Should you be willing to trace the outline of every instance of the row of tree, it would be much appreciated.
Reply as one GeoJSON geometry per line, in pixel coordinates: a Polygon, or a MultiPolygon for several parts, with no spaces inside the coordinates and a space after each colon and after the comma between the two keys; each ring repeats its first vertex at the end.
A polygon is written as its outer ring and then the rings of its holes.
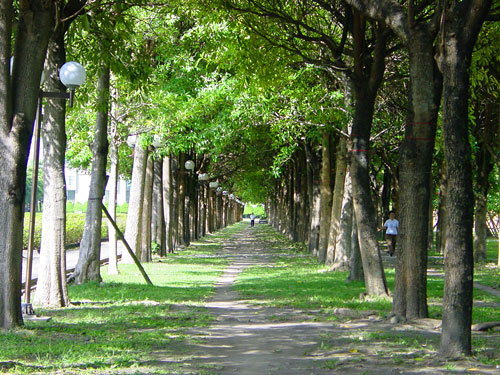
{"type": "MultiPolygon", "coordinates": [[[[488,160],[478,152],[494,154],[497,146],[488,142],[494,137],[481,131],[498,123],[495,78],[497,24],[488,22],[478,43],[484,47],[471,54],[485,19],[495,20],[496,3],[484,0],[430,2],[349,0],[326,3],[315,0],[253,2],[244,0],[172,3],[168,5],[114,3],[110,5],[79,2],[19,5],[3,0],[0,24],[10,35],[0,43],[0,91],[8,94],[0,99],[3,111],[0,163],[7,173],[0,178],[0,207],[5,219],[0,225],[1,274],[0,290],[4,304],[0,305],[1,326],[7,328],[20,324],[18,275],[20,271],[19,234],[24,174],[42,63],[49,78],[44,90],[64,91],[56,77],[68,47],[72,57],[86,60],[89,80],[98,81],[97,87],[88,85],[79,90],[80,107],[70,112],[66,127],[64,103],[49,99],[45,120],[44,205],[54,204],[54,212],[44,206],[45,236],[54,240],[42,243],[42,250],[52,248],[61,263],[64,210],[59,206],[64,200],[64,159],[82,168],[90,167],[93,177],[77,278],[98,274],[95,266],[107,161],[123,175],[131,175],[130,149],[121,146],[131,132],[149,135],[140,148],[152,143],[155,134],[163,141],[149,170],[164,171],[161,180],[174,176],[175,166],[181,171],[185,155],[204,155],[195,162],[203,173],[211,173],[228,189],[250,202],[266,201],[273,224],[307,245],[322,260],[344,270],[348,266],[350,248],[361,257],[368,294],[387,294],[377,237],[377,207],[397,207],[401,223],[393,313],[407,318],[427,316],[426,273],[434,187],[441,184],[440,232],[446,260],[446,282],[443,315],[442,354],[470,353],[470,326],[472,303],[472,172],[469,121],[478,129],[474,151],[476,165],[484,165],[481,174],[488,183],[488,160]],[[471,70],[475,89],[473,112],[467,104],[471,70]],[[12,76],[7,67],[13,49],[15,60],[12,76]],[[380,200],[374,199],[373,191],[380,193],[380,200]]],[[[170,191],[162,196],[165,219],[174,223],[172,236],[158,242],[163,252],[202,231],[203,213],[193,199],[194,179],[163,184],[152,191],[172,189],[188,197],[169,204],[170,191]]],[[[160,198],[145,201],[150,193],[143,189],[130,204],[142,236],[149,239],[149,227],[141,212],[158,211],[160,198]]],[[[139,181],[160,181],[159,177],[147,177],[148,159],[143,157],[139,181]]],[[[353,278],[360,269],[359,262],[350,262],[353,278]]],[[[141,243],[129,227],[130,243],[141,243]]],[[[142,153],[135,145],[134,160],[142,153]]],[[[481,188],[483,198],[489,190],[481,188]]],[[[476,213],[476,221],[485,223],[476,213]]]]}
{"type": "MultiPolygon", "coordinates": [[[[469,140],[469,95],[472,52],[485,19],[496,20],[492,1],[422,2],[370,1],[366,0],[332,4],[310,1],[307,8],[289,9],[279,2],[262,4],[243,1],[231,1],[230,8],[244,15],[245,22],[272,43],[299,54],[306,61],[333,73],[324,76],[325,85],[337,91],[343,86],[346,110],[353,116],[342,126],[325,126],[312,143],[307,137],[296,142],[296,151],[290,154],[280,179],[276,180],[267,204],[273,225],[298,240],[306,240],[310,251],[335,268],[345,269],[351,255],[351,277],[359,276],[360,258],[368,294],[388,295],[377,236],[380,223],[373,193],[373,168],[387,167],[380,197],[387,214],[391,187],[398,187],[392,203],[397,208],[401,222],[397,253],[396,278],[392,313],[406,318],[427,317],[427,259],[433,224],[432,196],[433,186],[432,172],[436,135],[443,144],[443,184],[441,204],[442,246],[445,257],[445,280],[441,353],[450,356],[471,352],[471,338],[474,204],[472,156],[469,140]],[[373,149],[372,142],[379,134],[374,133],[374,116],[381,102],[387,101],[386,92],[379,97],[384,77],[388,79],[387,68],[393,75],[401,73],[402,66],[394,67],[401,59],[407,63],[407,103],[403,140],[397,145],[398,159],[392,164],[385,153],[373,149]],[[282,32],[275,31],[273,40],[261,19],[278,24],[282,32]],[[383,160],[375,166],[371,160],[375,154],[383,160]]],[[[476,215],[476,229],[482,244],[485,239],[485,202],[487,195],[483,188],[488,182],[476,185],[482,189],[482,205],[476,215]]],[[[498,126],[498,110],[491,121],[481,117],[474,119],[492,134],[498,126]]],[[[477,153],[478,177],[488,180],[487,166],[477,153]]],[[[487,113],[483,103],[476,99],[478,115],[487,113]]],[[[487,99],[498,107],[496,95],[487,99]]],[[[484,255],[484,248],[478,246],[479,254],[484,255]]]]}

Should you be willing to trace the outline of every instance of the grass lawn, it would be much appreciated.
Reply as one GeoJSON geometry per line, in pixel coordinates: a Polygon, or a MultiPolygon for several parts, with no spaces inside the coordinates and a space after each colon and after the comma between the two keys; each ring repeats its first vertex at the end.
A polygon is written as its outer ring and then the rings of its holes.
{"type": "MultiPolygon", "coordinates": [[[[147,366],[154,359],[151,354],[160,352],[172,359],[172,367],[190,356],[186,345],[190,339],[187,329],[209,325],[213,319],[200,304],[214,292],[214,283],[231,258],[218,256],[222,249],[222,242],[249,224],[240,223],[210,236],[180,252],[144,265],[154,285],[147,285],[134,265],[120,265],[120,275],[108,276],[106,267],[102,269],[103,282],[69,287],[72,307],[61,309],[36,309],[37,313],[53,318],[47,323],[26,322],[23,328],[10,332],[0,332],[0,372],[18,374],[32,373],[43,374],[95,374],[134,373],[134,368],[147,366]]],[[[347,282],[347,272],[330,272],[305,251],[304,245],[293,243],[267,225],[257,225],[259,247],[273,253],[273,260],[265,266],[248,267],[238,277],[235,288],[247,299],[256,304],[279,307],[293,307],[314,312],[314,319],[343,320],[333,312],[338,308],[346,308],[356,311],[373,311],[381,317],[391,313],[391,297],[363,298],[364,286],[362,282],[347,282]]],[[[389,348],[403,345],[418,350],[424,346],[435,350],[439,345],[439,336],[436,330],[431,337],[415,333],[411,335],[382,332],[357,332],[351,340],[369,340],[389,348]]],[[[499,298],[475,289],[473,316],[473,323],[498,320],[499,298]]],[[[440,320],[443,278],[431,275],[428,279],[428,297],[430,317],[440,320]]],[[[476,266],[476,280],[486,285],[498,286],[498,268],[489,263],[476,266]]],[[[478,354],[489,350],[493,339],[498,344],[498,335],[473,335],[473,345],[478,354]]],[[[385,270],[389,287],[393,291],[394,269],[387,265],[385,270]]],[[[492,240],[488,244],[489,260],[496,259],[496,243],[492,240]]],[[[443,263],[439,258],[433,258],[432,268],[439,270],[443,263]]],[[[484,358],[484,362],[500,364],[500,360],[484,358]]],[[[152,366],[148,374],[160,371],[152,366]]],[[[325,348],[332,339],[325,338],[325,348]]]]}
{"type": "MultiPolygon", "coordinates": [[[[328,267],[318,264],[316,259],[304,253],[303,249],[275,232],[269,226],[259,227],[263,237],[275,254],[274,263],[265,268],[253,267],[245,269],[238,279],[236,287],[238,291],[255,304],[279,307],[293,307],[303,309],[317,309],[319,319],[329,318],[333,320],[340,320],[334,313],[336,308],[348,308],[358,311],[368,310],[374,311],[380,316],[387,316],[391,313],[392,299],[388,297],[367,298],[361,295],[365,290],[363,282],[347,282],[348,272],[329,272],[328,267]],[[301,256],[292,257],[288,254],[300,252],[301,256]]],[[[474,295],[473,323],[499,320],[498,309],[500,298],[476,289],[474,295]]],[[[442,319],[442,300],[444,281],[442,277],[428,276],[428,298],[430,318],[442,319]]],[[[418,350],[422,345],[439,348],[439,334],[430,341],[428,336],[420,336],[415,333],[415,337],[404,344],[418,350]]],[[[379,333],[387,345],[400,345],[401,341],[408,340],[408,334],[399,335],[393,333],[379,333]]],[[[484,281],[485,268],[491,277],[492,284],[499,284],[498,277],[499,269],[478,265],[481,272],[477,278],[484,281]]],[[[478,352],[489,347],[492,343],[482,335],[473,335],[473,346],[478,352]]],[[[387,280],[390,290],[394,290],[394,269],[386,265],[385,270],[387,280]]],[[[366,339],[380,339],[375,333],[366,333],[366,339]]],[[[433,263],[433,268],[438,268],[442,261],[433,263]]],[[[494,335],[498,345],[498,335],[494,335]]],[[[491,363],[487,357],[484,362],[491,363]]],[[[492,363],[500,364],[498,359],[492,363]]]]}
{"type": "Polygon", "coordinates": [[[182,344],[187,338],[185,331],[191,327],[208,325],[212,319],[199,304],[214,292],[214,282],[226,266],[227,260],[216,256],[222,240],[233,234],[235,228],[227,228],[180,252],[144,265],[145,269],[154,285],[147,285],[134,265],[119,265],[120,275],[108,276],[106,267],[100,269],[104,282],[70,286],[69,293],[73,306],[62,309],[36,309],[37,314],[52,317],[48,323],[26,322],[24,328],[9,332],[0,332],[0,373],[5,372],[17,374],[34,373],[46,374],[61,373],[87,374],[100,373],[109,374],[150,360],[150,353],[155,350],[171,351],[175,356],[182,352],[182,344]],[[181,309],[175,308],[175,304],[184,304],[188,306],[181,309]]]}

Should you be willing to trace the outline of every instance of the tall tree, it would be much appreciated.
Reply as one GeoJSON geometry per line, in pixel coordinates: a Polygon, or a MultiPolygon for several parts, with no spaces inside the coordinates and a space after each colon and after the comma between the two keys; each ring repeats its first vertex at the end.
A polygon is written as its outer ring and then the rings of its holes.
{"type": "Polygon", "coordinates": [[[400,149],[399,201],[401,225],[397,251],[396,278],[393,305],[393,311],[396,315],[411,317],[426,317],[428,313],[426,287],[427,257],[430,187],[430,169],[434,147],[435,131],[441,91],[441,81],[434,59],[435,49],[434,44],[438,29],[440,14],[439,5],[434,9],[426,4],[419,4],[410,0],[406,7],[396,1],[346,0],[368,16],[384,21],[406,45],[409,51],[410,69],[410,99],[404,140],[400,149]]]}
{"type": "Polygon", "coordinates": [[[0,135],[0,164],[2,171],[0,178],[0,209],[3,219],[0,224],[0,327],[4,329],[10,329],[22,324],[21,303],[21,256],[23,225],[26,167],[36,110],[41,75],[49,38],[54,22],[54,3],[50,1],[21,1],[15,13],[12,0],[0,0],[0,93],[0,135]],[[14,50],[14,63],[10,74],[10,61],[12,50],[14,50]],[[13,24],[17,26],[13,35],[13,24]]]}
{"type": "Polygon", "coordinates": [[[473,288],[473,240],[472,236],[473,218],[473,204],[474,198],[472,188],[471,159],[468,124],[464,119],[468,119],[469,71],[473,48],[482,25],[492,4],[492,0],[472,0],[460,2],[446,2],[440,30],[441,43],[437,59],[438,65],[443,75],[443,132],[445,152],[447,164],[448,194],[448,205],[447,238],[445,250],[445,281],[443,301],[443,320],[440,353],[452,357],[471,353],[472,292],[473,288]]]}
{"type": "Polygon", "coordinates": [[[80,246],[79,258],[75,268],[74,277],[76,283],[80,284],[91,281],[101,281],[100,268],[100,257],[102,217],[102,204],[105,192],[106,180],[106,169],[108,149],[107,129],[108,123],[108,115],[110,95],[110,70],[109,65],[103,63],[100,68],[100,74],[97,88],[98,94],[97,109],[94,140],[92,144],[92,149],[93,157],[90,188],[84,230],[80,246]]]}
{"type": "MultiPolygon", "coordinates": [[[[147,149],[142,143],[143,142],[139,139],[135,145],[134,152],[134,159],[130,192],[129,206],[126,223],[125,238],[131,248],[136,255],[140,254],[142,219],[143,215],[144,189],[144,184],[148,154],[147,149]]],[[[125,252],[122,256],[122,262],[132,264],[133,262],[133,258],[125,252]]]]}

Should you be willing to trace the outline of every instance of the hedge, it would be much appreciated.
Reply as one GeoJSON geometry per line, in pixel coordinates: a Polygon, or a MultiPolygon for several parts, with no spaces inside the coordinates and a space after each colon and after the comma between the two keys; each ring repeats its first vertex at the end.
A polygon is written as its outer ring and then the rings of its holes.
{"type": "MultiPolygon", "coordinates": [[[[66,246],[79,243],[82,237],[85,223],[85,213],[67,213],[66,224],[66,246]]],[[[34,248],[40,248],[40,242],[42,222],[42,213],[36,213],[36,220],[34,240],[34,248]]],[[[24,224],[23,249],[26,249],[28,245],[29,219],[29,213],[25,213],[24,224]]],[[[120,229],[124,231],[126,220],[126,214],[117,214],[117,224],[120,229]]],[[[107,238],[108,232],[107,220],[103,218],[102,233],[102,238],[107,238]]]]}

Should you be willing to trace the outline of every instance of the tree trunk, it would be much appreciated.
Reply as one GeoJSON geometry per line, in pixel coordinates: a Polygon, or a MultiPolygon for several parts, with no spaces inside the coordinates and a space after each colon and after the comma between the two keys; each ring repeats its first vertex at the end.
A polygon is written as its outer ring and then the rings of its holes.
{"type": "Polygon", "coordinates": [[[321,183],[320,187],[321,197],[320,199],[321,203],[320,213],[319,242],[318,257],[319,263],[324,264],[326,260],[330,228],[330,221],[332,196],[331,185],[331,180],[330,176],[331,172],[330,153],[330,132],[324,129],[322,136],[322,151],[321,174],[321,183]]]}
{"type": "Polygon", "coordinates": [[[429,209],[431,178],[431,169],[437,118],[441,95],[441,78],[434,60],[434,34],[429,32],[425,27],[411,29],[409,46],[411,91],[410,89],[408,119],[405,131],[405,138],[400,148],[399,175],[399,212],[400,225],[396,255],[397,259],[393,305],[393,314],[409,318],[424,318],[428,316],[427,299],[427,265],[429,216],[429,209]]]}
{"type": "Polygon", "coordinates": [[[438,215],[438,219],[436,241],[436,248],[440,253],[444,255],[444,251],[446,243],[446,232],[447,224],[446,226],[447,216],[447,187],[448,183],[446,173],[446,163],[444,160],[441,165],[441,172],[439,188],[439,198],[438,215]]]}
{"type": "Polygon", "coordinates": [[[486,246],[487,228],[487,202],[489,186],[489,176],[492,170],[493,165],[489,151],[487,150],[486,143],[488,140],[485,130],[482,139],[479,143],[479,148],[475,159],[477,172],[475,192],[476,191],[474,222],[474,258],[475,262],[484,262],[487,258],[486,246]]]}
{"type": "Polygon", "coordinates": [[[172,182],[171,184],[172,188],[171,214],[172,228],[172,254],[177,247],[179,243],[179,229],[178,225],[179,221],[178,216],[179,186],[179,165],[177,157],[173,154],[169,157],[171,158],[170,165],[171,169],[170,173],[172,182]]]}
{"type": "Polygon", "coordinates": [[[24,202],[27,160],[37,105],[40,79],[47,48],[50,32],[53,26],[54,12],[52,4],[34,0],[27,9],[21,8],[17,17],[14,60],[12,76],[9,71],[9,62],[12,52],[12,27],[14,15],[11,1],[1,1],[0,6],[0,86],[0,163],[2,172],[0,176],[0,210],[2,217],[0,224],[0,301],[0,328],[11,329],[22,324],[21,301],[21,275],[23,232],[24,202]]]}
{"type": "Polygon", "coordinates": [[[471,335],[473,276],[473,245],[472,236],[473,214],[473,200],[470,147],[469,142],[468,122],[463,120],[468,118],[469,69],[473,47],[478,34],[491,5],[491,1],[479,0],[458,3],[446,13],[441,32],[443,36],[438,62],[443,78],[443,135],[447,165],[448,191],[448,205],[447,238],[445,252],[445,281],[443,297],[443,317],[440,353],[446,357],[457,357],[464,354],[468,356],[471,352],[471,335]]]}
{"type": "Polygon", "coordinates": [[[151,156],[147,158],[146,171],[144,182],[143,207],[142,214],[142,219],[141,223],[142,227],[141,236],[141,241],[140,262],[151,262],[152,258],[152,251],[151,244],[152,234],[151,230],[152,208],[153,177],[154,162],[151,156]]]}
{"type": "Polygon", "coordinates": [[[335,178],[331,215],[330,228],[327,250],[326,264],[331,265],[333,269],[343,269],[346,265],[344,256],[336,257],[336,251],[337,237],[339,236],[342,214],[342,207],[344,196],[344,192],[347,164],[347,143],[345,138],[341,134],[337,147],[336,157],[335,178]],[[341,263],[335,264],[336,259],[341,263]]]}
{"type": "Polygon", "coordinates": [[[296,175],[297,183],[296,188],[298,192],[297,222],[297,229],[298,233],[297,238],[298,241],[303,243],[307,240],[308,224],[309,224],[308,217],[307,185],[307,170],[304,150],[300,148],[297,158],[297,177],[296,175]]]}
{"type": "Polygon", "coordinates": [[[319,178],[320,172],[320,164],[318,155],[311,145],[306,143],[306,150],[308,181],[308,191],[309,201],[311,202],[310,227],[309,231],[308,248],[309,252],[314,256],[318,256],[319,236],[320,213],[321,207],[320,182],[319,178]]]}
{"type": "Polygon", "coordinates": [[[163,191],[162,181],[163,159],[158,158],[154,160],[153,188],[152,203],[152,224],[151,228],[152,234],[152,241],[158,245],[158,256],[165,257],[167,250],[167,243],[166,245],[167,238],[165,225],[163,191]]]}
{"type": "MultiPolygon", "coordinates": [[[[110,146],[109,150],[110,158],[110,167],[108,183],[109,198],[108,201],[108,211],[115,222],[116,220],[117,192],[119,159],[118,155],[119,139],[117,119],[119,115],[118,98],[118,91],[115,87],[112,91],[113,100],[111,107],[114,114],[110,123],[110,146]]],[[[108,255],[109,259],[108,268],[108,274],[115,275],[119,274],[118,267],[118,244],[116,231],[113,225],[108,220],[108,255]]]]}
{"type": "Polygon", "coordinates": [[[186,241],[185,214],[185,207],[186,185],[186,176],[188,172],[185,168],[184,164],[186,160],[184,153],[180,153],[178,160],[178,190],[177,211],[177,215],[178,239],[177,243],[181,246],[188,246],[189,243],[186,241]]]}
{"type": "Polygon", "coordinates": [[[174,245],[174,225],[175,221],[174,216],[173,187],[171,164],[172,164],[172,160],[170,156],[163,157],[162,167],[163,171],[162,172],[163,202],[164,224],[166,235],[166,248],[168,253],[173,253],[175,248],[174,245]]]}
{"type": "Polygon", "coordinates": [[[352,130],[350,139],[352,147],[350,169],[352,181],[352,187],[353,202],[358,232],[358,237],[365,278],[367,295],[387,295],[388,293],[377,236],[377,229],[374,203],[371,197],[369,166],[369,142],[376,94],[381,82],[384,70],[384,64],[386,37],[382,29],[377,30],[377,43],[371,67],[363,67],[362,48],[365,36],[365,21],[359,14],[355,14],[354,38],[355,48],[355,76],[360,78],[368,75],[367,79],[360,80],[356,79],[354,83],[355,105],[352,130]]]}
{"type": "Polygon", "coordinates": [[[90,188],[86,216],[86,220],[83,234],[80,246],[79,258],[74,273],[75,283],[80,284],[91,281],[101,281],[100,268],[100,248],[102,233],[102,214],[101,203],[105,193],[106,177],[106,168],[108,147],[107,132],[108,114],[110,90],[110,68],[106,65],[102,65],[100,69],[99,78],[97,89],[98,95],[98,102],[94,140],[92,146],[93,157],[90,188]]]}
{"type": "MultiPolygon", "coordinates": [[[[65,249],[66,227],[66,190],[64,172],[66,142],[65,123],[65,100],[57,99],[50,99],[45,107],[45,119],[42,134],[44,153],[43,151],[44,161],[43,166],[44,170],[43,225],[42,230],[37,285],[34,304],[43,306],[64,307],[69,305],[66,277],[66,256],[65,249]]],[[[46,61],[46,76],[45,89],[51,92],[65,92],[66,88],[62,85],[57,74],[59,69],[65,63],[64,36],[64,31],[62,27],[52,34],[49,44],[46,61]]]]}
{"type": "MultiPolygon", "coordinates": [[[[134,157],[130,191],[129,205],[126,223],[125,235],[125,239],[131,248],[135,255],[140,255],[141,237],[140,228],[143,228],[141,223],[143,208],[144,184],[148,154],[147,149],[141,145],[140,139],[138,139],[133,152],[134,157]]],[[[133,264],[134,262],[133,258],[127,252],[123,252],[122,257],[122,263],[127,264],[133,264]]]]}
{"type": "Polygon", "coordinates": [[[364,273],[359,244],[359,237],[354,210],[352,210],[352,221],[351,246],[351,254],[350,273],[348,277],[348,281],[364,281],[364,273]]]}
{"type": "MultiPolygon", "coordinates": [[[[352,239],[353,214],[352,191],[352,187],[350,174],[347,170],[344,180],[343,197],[341,207],[341,213],[339,223],[338,233],[336,237],[335,251],[335,255],[332,267],[330,267],[334,270],[344,271],[350,268],[350,260],[353,256],[353,252],[351,250],[353,246],[352,239]]],[[[355,244],[358,246],[358,254],[359,252],[359,245],[355,244]]]]}

